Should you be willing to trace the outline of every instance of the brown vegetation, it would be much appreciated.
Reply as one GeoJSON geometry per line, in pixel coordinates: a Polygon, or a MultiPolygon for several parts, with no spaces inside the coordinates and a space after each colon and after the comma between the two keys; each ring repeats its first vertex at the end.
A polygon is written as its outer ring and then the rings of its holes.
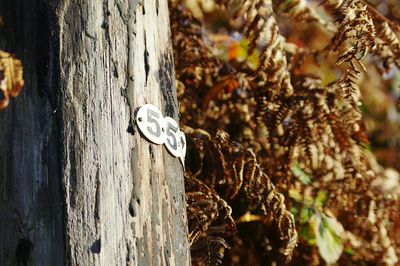
{"type": "MultiPolygon", "coordinates": [[[[387,14],[379,13],[377,4],[357,0],[297,1],[226,0],[214,1],[199,0],[195,1],[170,1],[170,8],[178,93],[180,102],[181,122],[189,139],[186,178],[190,240],[194,265],[213,265],[219,263],[230,265],[264,265],[276,262],[280,265],[291,261],[294,265],[319,265],[323,259],[326,263],[352,264],[369,263],[393,265],[397,263],[400,249],[399,233],[394,229],[399,222],[398,190],[392,188],[398,185],[398,173],[393,169],[385,170],[379,165],[371,152],[366,123],[373,120],[366,110],[371,102],[369,79],[376,81],[383,95],[398,93],[387,88],[390,81],[387,73],[397,73],[400,58],[399,27],[394,17],[392,1],[385,3],[387,14]],[[388,179],[394,184],[388,187],[388,179]]],[[[372,147],[377,140],[371,135],[372,147]]],[[[384,103],[393,106],[393,99],[384,103]]]]}

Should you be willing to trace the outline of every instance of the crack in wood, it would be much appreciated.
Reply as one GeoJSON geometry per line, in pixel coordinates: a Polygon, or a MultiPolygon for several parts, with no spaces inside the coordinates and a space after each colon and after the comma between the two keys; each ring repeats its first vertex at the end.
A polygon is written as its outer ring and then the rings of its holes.
{"type": "Polygon", "coordinates": [[[145,84],[147,84],[149,72],[150,67],[149,64],[148,59],[149,61],[149,55],[147,47],[146,32],[145,30],[144,33],[144,48],[145,46],[144,53],[144,59],[145,75],[145,84]]]}
{"type": "Polygon", "coordinates": [[[130,117],[128,125],[127,132],[133,135],[135,134],[134,125],[135,124],[134,119],[134,113],[135,109],[134,104],[134,62],[135,42],[134,44],[135,37],[136,13],[136,9],[138,4],[138,0],[129,1],[129,12],[128,17],[125,16],[125,12],[123,10],[122,3],[118,0],[117,3],[117,7],[123,19],[128,19],[127,24],[126,22],[127,27],[128,39],[128,52],[127,69],[128,73],[127,84],[126,97],[130,111],[130,117]]]}
{"type": "Polygon", "coordinates": [[[132,218],[136,216],[135,208],[134,205],[135,203],[134,196],[131,196],[131,199],[129,203],[129,208],[128,206],[129,213],[132,218]]]}
{"type": "Polygon", "coordinates": [[[156,13],[158,17],[159,11],[159,0],[156,0],[156,13]]]}
{"type": "Polygon", "coordinates": [[[68,187],[69,201],[69,205],[73,208],[75,208],[76,203],[77,183],[78,185],[77,174],[77,163],[76,159],[75,148],[74,146],[76,137],[75,136],[75,131],[71,125],[72,128],[71,131],[72,132],[70,141],[69,142],[68,153],[69,151],[69,172],[70,170],[68,184],[67,189],[68,187]]]}
{"type": "Polygon", "coordinates": [[[175,92],[175,86],[173,77],[173,62],[170,53],[165,53],[160,56],[158,77],[160,85],[160,89],[162,94],[164,105],[164,111],[166,115],[177,119],[179,110],[177,102],[177,98],[175,92]]]}
{"type": "Polygon", "coordinates": [[[131,266],[134,262],[134,248],[133,244],[131,240],[127,240],[126,243],[126,255],[125,260],[126,266],[131,266]]]}
{"type": "Polygon", "coordinates": [[[98,221],[100,220],[100,207],[101,201],[100,184],[100,176],[99,169],[98,167],[96,171],[96,175],[95,180],[96,180],[95,197],[95,210],[94,212],[95,216],[95,220],[98,221]]]}
{"type": "MultiPolygon", "coordinates": [[[[104,30],[105,32],[105,36],[108,43],[111,48],[112,44],[112,43],[110,35],[109,26],[109,19],[111,15],[111,14],[108,8],[108,0],[104,0],[103,3],[103,22],[101,26],[104,30]]],[[[113,63],[115,63],[114,61],[113,63]]]]}

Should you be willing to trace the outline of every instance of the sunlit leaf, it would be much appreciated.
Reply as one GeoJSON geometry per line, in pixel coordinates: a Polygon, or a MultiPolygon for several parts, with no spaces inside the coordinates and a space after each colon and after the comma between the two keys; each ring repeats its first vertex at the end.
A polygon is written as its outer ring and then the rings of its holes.
{"type": "Polygon", "coordinates": [[[264,217],[260,215],[256,215],[249,213],[251,212],[247,212],[239,218],[237,222],[238,223],[252,222],[257,221],[261,221],[265,218],[264,217]]]}
{"type": "Polygon", "coordinates": [[[310,223],[313,228],[316,235],[316,241],[318,248],[319,252],[321,256],[327,264],[331,264],[336,262],[340,257],[343,251],[343,245],[341,235],[344,231],[343,227],[337,220],[317,211],[310,219],[310,223]]]}

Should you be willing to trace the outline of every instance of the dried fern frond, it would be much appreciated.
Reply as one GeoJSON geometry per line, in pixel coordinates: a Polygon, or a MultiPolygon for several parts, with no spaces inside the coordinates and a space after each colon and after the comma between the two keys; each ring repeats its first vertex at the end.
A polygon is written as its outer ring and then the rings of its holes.
{"type": "Polygon", "coordinates": [[[224,253],[226,249],[230,249],[230,245],[227,242],[223,237],[218,236],[219,229],[211,228],[210,231],[214,231],[217,233],[208,232],[206,236],[200,238],[191,246],[192,262],[193,265],[218,265],[222,264],[222,261],[224,257],[224,253]]]}
{"type": "Polygon", "coordinates": [[[383,70],[388,72],[394,64],[399,68],[400,46],[400,42],[396,32],[400,30],[399,24],[389,20],[382,15],[374,8],[369,4],[361,0],[332,0],[324,2],[324,6],[334,14],[338,30],[333,38],[330,46],[328,46],[327,50],[333,49],[339,52],[340,55],[337,61],[338,65],[345,61],[349,62],[353,60],[361,60],[369,51],[379,57],[383,62],[383,70]]]}
{"type": "Polygon", "coordinates": [[[383,68],[387,73],[391,69],[394,64],[400,69],[400,42],[398,37],[395,32],[394,32],[386,21],[378,24],[377,29],[376,46],[373,48],[372,53],[373,53],[383,60],[383,68]]]}
{"type": "Polygon", "coordinates": [[[231,209],[225,201],[219,197],[215,191],[186,171],[185,176],[185,185],[187,204],[187,208],[189,228],[189,238],[192,254],[192,261],[194,265],[216,265],[220,264],[224,254],[225,249],[229,248],[229,244],[224,239],[236,231],[235,225],[231,215],[231,209]]]}
{"type": "Polygon", "coordinates": [[[333,83],[331,86],[335,86],[337,87],[333,89],[338,93],[351,104],[355,106],[355,107],[359,105],[360,101],[361,93],[358,85],[358,81],[360,77],[361,73],[360,72],[357,68],[354,63],[351,62],[349,67],[346,71],[345,75],[339,80],[333,83]]]}
{"type": "Polygon", "coordinates": [[[223,66],[223,62],[213,55],[210,48],[204,40],[203,31],[199,21],[186,9],[185,9],[177,5],[175,11],[170,12],[173,17],[170,19],[175,22],[171,24],[171,29],[174,36],[174,44],[176,53],[175,58],[179,58],[176,65],[178,69],[182,69],[182,71],[177,71],[179,74],[178,79],[186,82],[197,88],[205,84],[210,86],[213,82],[213,79],[217,78],[220,70],[223,66]]]}
{"type": "Polygon", "coordinates": [[[256,115],[257,121],[261,122],[267,109],[267,102],[273,101],[279,95],[290,96],[293,92],[293,88],[290,81],[290,74],[287,67],[288,66],[284,48],[285,44],[285,39],[280,33],[274,13],[273,8],[272,1],[268,0],[244,1],[220,1],[220,4],[225,6],[226,9],[236,9],[236,16],[244,18],[241,26],[243,35],[249,40],[249,54],[257,49],[259,52],[259,68],[249,77],[250,85],[254,91],[255,97],[258,104],[256,115]]]}
{"type": "Polygon", "coordinates": [[[262,170],[256,159],[256,156],[253,151],[247,149],[247,158],[244,166],[244,183],[243,188],[249,201],[251,211],[251,209],[261,208],[265,215],[264,222],[269,223],[270,221],[277,226],[281,241],[285,243],[283,247],[280,251],[286,258],[287,261],[290,261],[294,249],[297,245],[297,234],[293,216],[286,208],[283,195],[276,191],[275,187],[272,182],[262,170]]]}
{"type": "Polygon", "coordinates": [[[274,9],[283,14],[298,21],[309,22],[316,22],[320,24],[325,29],[332,32],[336,31],[336,27],[329,22],[324,19],[320,16],[318,14],[312,6],[310,2],[306,0],[287,0],[281,1],[277,0],[273,0],[274,9]]]}
{"type": "MultiPolygon", "coordinates": [[[[337,31],[328,49],[336,49],[335,53],[311,50],[306,46],[315,39],[312,33],[299,37],[299,33],[292,33],[293,44],[286,43],[279,30],[277,20],[285,16],[295,19],[315,21],[307,10],[309,4],[304,1],[257,1],[222,0],[216,1],[216,12],[233,14],[231,21],[225,23],[215,36],[209,34],[208,22],[195,20],[176,6],[172,8],[171,20],[176,38],[174,42],[180,105],[182,116],[181,123],[199,129],[185,128],[188,139],[187,169],[193,177],[205,184],[232,209],[232,217],[237,224],[239,234],[226,238],[222,220],[215,219],[219,200],[189,192],[190,197],[199,197],[203,209],[207,209],[210,216],[202,214],[198,220],[205,227],[190,226],[191,238],[196,237],[197,244],[193,246],[192,254],[200,252],[199,263],[219,263],[221,259],[221,252],[202,252],[204,246],[217,244],[225,251],[228,241],[232,248],[225,260],[227,264],[238,265],[243,264],[240,248],[246,247],[246,257],[255,264],[277,262],[277,256],[289,259],[297,238],[292,215],[285,209],[294,205],[290,197],[283,198],[290,189],[299,186],[305,191],[324,190],[328,196],[322,207],[334,211],[333,215],[353,233],[359,237],[366,248],[357,249],[363,259],[370,257],[371,263],[389,252],[390,248],[397,245],[386,245],[384,249],[375,247],[382,240],[376,239],[372,245],[366,244],[371,236],[362,222],[366,204],[372,199],[381,205],[386,215],[389,208],[386,201],[376,192],[368,188],[374,175],[367,163],[365,145],[368,141],[359,106],[361,101],[361,69],[366,71],[361,61],[367,53],[371,52],[381,57],[386,65],[396,64],[397,42],[397,28],[372,11],[371,7],[361,0],[329,0],[322,3],[333,16],[337,31]],[[238,36],[246,43],[246,54],[257,54],[257,68],[251,67],[242,60],[226,59],[218,55],[218,50],[211,47],[218,42],[216,37],[231,40],[238,36]],[[297,163],[308,177],[307,184],[302,184],[293,171],[293,166],[297,163]],[[186,56],[199,50],[200,63],[186,56]],[[246,238],[242,233],[252,229],[252,239],[246,238]],[[327,57],[312,61],[309,57],[314,55],[327,57]],[[215,229],[215,233],[205,233],[201,228],[215,229]],[[307,71],[307,65],[317,63],[325,64],[314,66],[307,71]],[[181,41],[187,36],[195,41],[181,41]],[[191,37],[194,32],[199,33],[195,39],[191,37]],[[211,225],[205,220],[214,220],[211,225]],[[193,25],[181,24],[185,21],[193,25]],[[389,28],[381,21],[386,21],[389,28]]],[[[307,259],[298,265],[310,265],[311,261],[319,261],[317,251],[301,240],[296,259],[306,253],[307,259]]],[[[282,23],[282,32],[287,33],[292,25],[282,23]]],[[[344,263],[358,261],[354,258],[342,256],[344,263]]],[[[370,70],[371,62],[369,56],[364,62],[370,70]]],[[[331,36],[324,33],[324,39],[327,43],[331,36]]],[[[307,26],[305,21],[299,29],[307,26]]],[[[301,221],[297,226],[302,227],[301,221]]]]}
{"type": "Polygon", "coordinates": [[[273,86],[274,90],[270,89],[270,93],[280,93],[282,89],[283,95],[288,96],[292,94],[293,90],[290,80],[290,74],[287,70],[287,64],[284,49],[285,38],[280,34],[276,19],[274,15],[271,1],[258,1],[259,3],[255,5],[257,1],[253,1],[253,8],[248,10],[244,15],[246,19],[246,22],[244,27],[245,33],[249,38],[253,38],[249,44],[255,47],[259,47],[260,51],[260,65],[258,70],[256,73],[255,81],[258,87],[267,86],[265,87],[273,86]],[[251,25],[257,25],[256,29],[251,25]]]}
{"type": "Polygon", "coordinates": [[[265,41],[265,46],[261,48],[260,59],[260,65],[259,69],[256,73],[257,76],[254,79],[258,88],[255,94],[258,107],[256,113],[257,122],[261,122],[266,111],[269,105],[269,109],[275,108],[268,103],[273,102],[277,95],[281,94],[288,96],[292,94],[293,90],[290,80],[290,75],[287,69],[287,64],[285,54],[283,48],[284,40],[279,31],[273,12],[271,3],[267,3],[265,8],[266,12],[262,16],[265,21],[264,33],[259,35],[261,38],[265,36],[266,40],[258,40],[260,42],[265,41]],[[260,89],[260,87],[265,87],[265,89],[260,89]]]}
{"type": "Polygon", "coordinates": [[[23,75],[23,69],[22,64],[20,60],[14,58],[11,54],[4,52],[0,50],[0,90],[3,94],[2,98],[0,98],[0,110],[6,108],[8,105],[10,97],[17,97],[22,89],[24,84],[23,75]]]}
{"type": "Polygon", "coordinates": [[[367,10],[367,6],[360,1],[356,0],[344,0],[342,1],[329,1],[324,4],[328,9],[332,9],[334,6],[333,12],[338,31],[337,32],[332,39],[331,45],[327,48],[339,52],[340,55],[337,61],[337,65],[343,62],[349,62],[352,60],[361,60],[373,47],[375,43],[376,32],[372,18],[370,14],[367,10]]]}
{"type": "Polygon", "coordinates": [[[267,226],[273,225],[279,237],[282,246],[277,249],[286,260],[290,260],[294,248],[297,242],[297,234],[294,223],[293,217],[286,209],[283,195],[276,191],[275,187],[269,178],[262,170],[256,159],[255,154],[250,150],[245,151],[239,143],[232,141],[227,133],[221,130],[217,131],[215,138],[209,138],[210,134],[204,134],[202,130],[196,130],[186,127],[185,132],[197,147],[201,147],[202,153],[203,168],[198,175],[199,179],[212,186],[228,199],[236,199],[239,195],[244,198],[249,206],[249,210],[257,212],[263,217],[262,222],[267,226]],[[211,162],[217,165],[211,168],[221,169],[210,174],[209,170],[211,162]]]}

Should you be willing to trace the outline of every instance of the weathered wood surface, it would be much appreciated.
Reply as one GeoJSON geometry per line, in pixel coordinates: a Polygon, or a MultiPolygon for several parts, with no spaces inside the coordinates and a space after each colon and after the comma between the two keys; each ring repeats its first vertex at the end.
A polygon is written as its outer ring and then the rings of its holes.
{"type": "Polygon", "coordinates": [[[16,54],[23,62],[25,85],[23,93],[17,98],[11,101],[10,106],[5,110],[0,112],[0,265],[29,265],[62,265],[64,261],[64,249],[62,215],[63,206],[61,184],[61,179],[59,119],[58,114],[54,114],[49,99],[53,98],[46,91],[54,89],[52,77],[48,75],[49,56],[50,52],[47,17],[46,10],[37,1],[11,0],[0,0],[0,14],[3,18],[5,23],[4,27],[0,28],[0,48],[16,54]],[[18,243],[20,248],[17,253],[18,243]]]}
{"type": "MultiPolygon", "coordinates": [[[[34,13],[43,3],[19,0],[16,7],[11,5],[13,1],[7,0],[8,4],[0,6],[15,11],[15,24],[24,31],[14,38],[28,38],[27,43],[18,44],[24,64],[27,83],[22,96],[12,103],[12,107],[0,115],[0,166],[1,196],[0,223],[7,226],[0,228],[0,265],[14,257],[17,239],[10,223],[17,218],[5,210],[13,206],[23,214],[32,206],[30,223],[41,225],[31,232],[30,238],[34,245],[29,261],[35,265],[189,265],[190,261],[188,244],[182,170],[179,160],[170,156],[163,146],[151,144],[141,137],[132,121],[135,109],[142,104],[151,103],[160,106],[164,114],[177,118],[177,106],[173,78],[173,68],[167,5],[166,0],[124,0],[97,1],[93,0],[65,0],[46,3],[46,15],[50,15],[49,36],[35,36],[40,27],[35,24],[39,17],[34,13]],[[31,47],[42,37],[50,37],[50,45],[45,46],[52,51],[48,65],[48,70],[39,64],[41,59],[31,47]],[[48,92],[43,97],[36,91],[38,86],[45,86],[48,92]],[[38,85],[37,78],[43,74],[39,71],[47,72],[45,81],[38,85]],[[26,16],[27,20],[17,21],[18,16],[26,16]]],[[[16,44],[8,41],[5,46],[16,44]]]]}

